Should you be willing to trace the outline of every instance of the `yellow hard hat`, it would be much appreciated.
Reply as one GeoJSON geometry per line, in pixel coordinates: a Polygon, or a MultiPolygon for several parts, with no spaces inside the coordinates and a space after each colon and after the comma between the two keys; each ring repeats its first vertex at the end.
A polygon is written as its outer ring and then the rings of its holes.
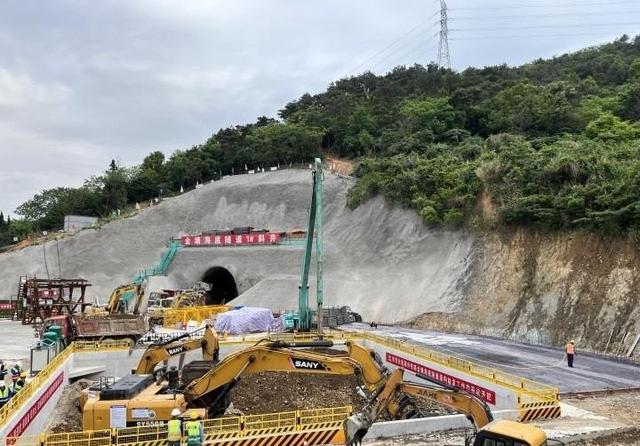
{"type": "Polygon", "coordinates": [[[28,376],[27,372],[22,372],[20,375],[20,377],[25,378],[28,376]]]}
{"type": "Polygon", "coordinates": [[[194,420],[198,419],[198,413],[196,411],[192,411],[190,415],[190,417],[193,421],[194,420]]]}

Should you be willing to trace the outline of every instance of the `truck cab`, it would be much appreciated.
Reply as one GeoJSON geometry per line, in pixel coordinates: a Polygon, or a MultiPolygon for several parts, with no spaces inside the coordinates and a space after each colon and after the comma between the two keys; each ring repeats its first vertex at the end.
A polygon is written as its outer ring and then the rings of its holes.
{"type": "Polygon", "coordinates": [[[43,324],[42,328],[39,334],[41,339],[43,334],[47,332],[52,325],[60,326],[62,329],[62,339],[64,344],[67,345],[67,341],[71,335],[73,338],[73,327],[69,315],[58,315],[56,316],[52,316],[46,319],[43,324]]]}

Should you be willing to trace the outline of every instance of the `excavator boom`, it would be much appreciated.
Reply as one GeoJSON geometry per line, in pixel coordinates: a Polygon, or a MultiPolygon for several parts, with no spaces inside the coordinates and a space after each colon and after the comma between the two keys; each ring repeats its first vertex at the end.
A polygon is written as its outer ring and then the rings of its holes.
{"type": "Polygon", "coordinates": [[[386,376],[386,369],[374,353],[355,343],[347,343],[348,351],[343,355],[329,355],[306,350],[299,350],[292,346],[275,343],[264,345],[258,345],[230,354],[215,367],[185,388],[184,395],[188,403],[199,406],[212,407],[233,387],[242,376],[263,372],[287,372],[336,375],[362,375],[365,385],[370,391],[377,388],[386,376]]]}
{"type": "MultiPolygon", "coordinates": [[[[402,399],[405,395],[421,397],[434,401],[464,414],[473,424],[477,432],[473,446],[499,445],[514,444],[532,446],[546,446],[547,440],[544,431],[536,427],[508,420],[500,420],[494,421],[490,408],[486,403],[473,395],[455,388],[436,387],[415,383],[403,382],[404,369],[396,369],[389,377],[385,384],[374,394],[372,399],[364,411],[349,418],[344,422],[344,432],[347,445],[359,445],[374,421],[386,410],[393,419],[397,419],[402,407],[402,399]]],[[[471,444],[472,438],[468,438],[466,444],[471,444]]]]}
{"type": "Polygon", "coordinates": [[[192,335],[196,334],[199,330],[184,335],[170,340],[164,343],[151,345],[147,348],[134,371],[135,374],[151,374],[154,370],[157,364],[167,360],[171,357],[195,349],[202,348],[203,360],[217,360],[219,353],[219,344],[218,337],[214,329],[207,325],[204,329],[204,335],[200,338],[191,338],[192,335]]]}
{"type": "Polygon", "coordinates": [[[130,283],[117,287],[111,294],[105,310],[110,314],[126,312],[128,303],[133,297],[134,303],[132,310],[135,315],[138,309],[142,292],[141,285],[130,283]]]}
{"type": "Polygon", "coordinates": [[[479,429],[491,422],[493,418],[489,407],[482,401],[470,394],[455,390],[443,388],[437,388],[422,384],[403,382],[403,376],[404,370],[399,368],[392,373],[385,384],[373,398],[369,405],[368,409],[345,420],[344,427],[346,441],[347,445],[359,445],[373,423],[386,409],[393,419],[397,417],[399,405],[398,401],[402,395],[410,395],[425,398],[439,403],[464,414],[472,421],[475,427],[479,429]]]}

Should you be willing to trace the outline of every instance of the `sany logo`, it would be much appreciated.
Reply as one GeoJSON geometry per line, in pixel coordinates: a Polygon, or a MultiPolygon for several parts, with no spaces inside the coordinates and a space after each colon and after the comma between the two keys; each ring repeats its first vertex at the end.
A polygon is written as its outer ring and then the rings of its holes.
{"type": "Polygon", "coordinates": [[[317,370],[325,370],[327,369],[325,365],[317,361],[291,358],[292,363],[294,368],[298,369],[317,370]]]}
{"type": "Polygon", "coordinates": [[[176,346],[178,347],[168,348],[167,351],[169,354],[170,355],[175,355],[181,353],[186,350],[185,349],[184,346],[176,346]]]}

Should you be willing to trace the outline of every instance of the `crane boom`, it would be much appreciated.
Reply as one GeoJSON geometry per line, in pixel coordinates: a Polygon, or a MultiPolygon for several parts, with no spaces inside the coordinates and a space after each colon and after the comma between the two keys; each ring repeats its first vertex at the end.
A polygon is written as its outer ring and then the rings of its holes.
{"type": "Polygon", "coordinates": [[[312,324],[311,317],[311,311],[309,305],[309,273],[312,255],[314,235],[316,239],[316,297],[318,309],[318,332],[322,336],[322,316],[323,294],[323,241],[322,224],[323,180],[322,163],[320,159],[316,158],[314,162],[313,179],[313,189],[310,209],[305,250],[302,264],[301,281],[299,288],[299,325],[297,328],[303,330],[309,330],[312,324]]]}

